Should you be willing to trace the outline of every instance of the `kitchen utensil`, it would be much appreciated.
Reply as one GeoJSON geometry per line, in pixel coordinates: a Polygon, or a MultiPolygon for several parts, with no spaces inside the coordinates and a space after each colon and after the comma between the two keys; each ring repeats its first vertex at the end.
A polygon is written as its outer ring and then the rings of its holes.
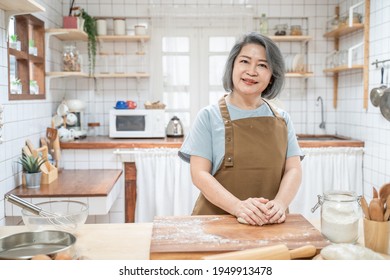
{"type": "Polygon", "coordinates": [[[182,216],[160,217],[155,217],[153,223],[153,228],[151,241],[150,254],[150,259],[199,259],[204,256],[275,245],[285,244],[289,250],[295,249],[307,244],[310,244],[316,247],[318,253],[324,247],[331,244],[314,226],[301,215],[297,214],[287,214],[286,222],[279,224],[266,225],[261,227],[244,225],[237,222],[236,217],[229,215],[182,216]]]}
{"type": "MultiPolygon", "coordinates": [[[[365,247],[372,249],[376,252],[390,255],[390,221],[377,221],[364,219],[363,223],[364,235],[364,243],[365,247]]],[[[383,220],[383,213],[382,218],[383,220]]]]}
{"type": "Polygon", "coordinates": [[[370,220],[370,217],[369,208],[368,204],[366,200],[363,195],[363,197],[361,197],[360,202],[361,206],[363,210],[364,215],[366,219],[370,220]]]}
{"type": "Polygon", "coordinates": [[[304,246],[291,250],[289,250],[287,246],[283,244],[268,246],[264,247],[244,250],[219,254],[211,255],[202,257],[202,259],[207,260],[282,260],[299,259],[313,257],[316,253],[316,247],[312,245],[308,245],[304,246]]]}
{"type": "Polygon", "coordinates": [[[379,197],[384,204],[390,195],[390,183],[388,183],[384,185],[379,189],[379,197]]]}
{"type": "Polygon", "coordinates": [[[183,126],[180,120],[177,116],[174,116],[169,122],[166,129],[166,133],[168,137],[181,137],[184,135],[183,132],[183,126]]]}
{"type": "Polygon", "coordinates": [[[373,198],[378,198],[379,196],[377,189],[374,187],[373,188],[373,198]]]}
{"type": "Polygon", "coordinates": [[[380,199],[378,198],[374,198],[370,201],[369,208],[370,216],[371,220],[376,221],[382,222],[384,218],[384,209],[383,204],[382,204],[380,199]]]}
{"type": "Polygon", "coordinates": [[[390,120],[390,88],[387,88],[384,92],[380,100],[380,110],[384,118],[385,117],[389,122],[390,120]]]}
{"type": "Polygon", "coordinates": [[[72,201],[68,200],[64,201],[52,201],[35,204],[33,204],[13,194],[8,194],[5,196],[6,200],[22,208],[22,217],[25,224],[33,230],[41,230],[43,226],[52,225],[56,228],[68,231],[74,231],[79,225],[84,223],[88,215],[88,206],[84,203],[76,201],[72,201]],[[51,209],[49,211],[45,209],[51,209]]]}
{"type": "Polygon", "coordinates": [[[74,256],[75,254],[75,250],[74,245],[76,241],[76,237],[71,233],[60,231],[41,231],[39,232],[23,232],[7,236],[0,239],[0,259],[7,260],[25,260],[30,259],[34,256],[40,254],[51,255],[55,255],[59,253],[69,253],[69,255],[74,256]]]}
{"type": "Polygon", "coordinates": [[[387,88],[383,83],[384,68],[382,65],[381,70],[381,86],[379,87],[373,88],[370,93],[370,99],[372,103],[375,107],[378,107],[380,104],[381,97],[382,97],[386,88],[387,88]]]}

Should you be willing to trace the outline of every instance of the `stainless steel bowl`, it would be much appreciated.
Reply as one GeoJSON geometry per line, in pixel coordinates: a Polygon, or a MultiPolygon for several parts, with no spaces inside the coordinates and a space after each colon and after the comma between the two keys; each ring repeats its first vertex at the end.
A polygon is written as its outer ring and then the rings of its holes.
{"type": "Polygon", "coordinates": [[[36,255],[43,254],[48,255],[53,257],[55,254],[65,252],[69,254],[70,256],[75,257],[75,250],[74,245],[76,241],[76,237],[70,233],[61,231],[42,231],[40,232],[24,232],[11,235],[0,239],[0,259],[17,260],[23,260],[30,259],[36,255]]]}

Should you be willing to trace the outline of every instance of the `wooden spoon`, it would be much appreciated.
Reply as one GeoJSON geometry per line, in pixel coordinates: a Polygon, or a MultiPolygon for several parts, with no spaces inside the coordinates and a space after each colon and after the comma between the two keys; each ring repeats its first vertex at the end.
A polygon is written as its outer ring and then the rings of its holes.
{"type": "Polygon", "coordinates": [[[384,216],[384,221],[388,221],[390,217],[390,195],[387,196],[386,205],[386,210],[384,216]]]}
{"type": "Polygon", "coordinates": [[[367,202],[364,197],[363,195],[360,201],[362,209],[366,219],[370,220],[371,218],[370,219],[369,207],[367,202]]]}
{"type": "Polygon", "coordinates": [[[377,189],[374,187],[373,188],[373,198],[378,198],[379,197],[377,189]]]}
{"type": "Polygon", "coordinates": [[[384,219],[383,206],[381,206],[381,202],[379,198],[374,198],[370,201],[369,208],[369,213],[371,220],[376,221],[380,221],[381,223],[384,219]]]}
{"type": "Polygon", "coordinates": [[[383,203],[385,203],[390,194],[390,183],[388,183],[384,185],[380,188],[379,193],[379,197],[383,203]]]}

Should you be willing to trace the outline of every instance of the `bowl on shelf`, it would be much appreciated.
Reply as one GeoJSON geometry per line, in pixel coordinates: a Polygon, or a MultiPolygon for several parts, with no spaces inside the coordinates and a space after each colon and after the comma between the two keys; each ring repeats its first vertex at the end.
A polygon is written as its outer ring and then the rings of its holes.
{"type": "Polygon", "coordinates": [[[61,230],[69,232],[74,232],[78,229],[80,225],[84,224],[88,216],[89,210],[88,205],[80,201],[68,200],[55,200],[34,204],[43,210],[40,215],[35,214],[23,208],[21,211],[24,224],[32,231],[53,230],[61,230]]]}

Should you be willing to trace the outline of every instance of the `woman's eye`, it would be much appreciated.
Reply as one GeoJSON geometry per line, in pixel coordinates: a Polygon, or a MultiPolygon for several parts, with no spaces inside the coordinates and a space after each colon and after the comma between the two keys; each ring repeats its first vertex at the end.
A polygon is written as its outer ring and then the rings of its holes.
{"type": "Polygon", "coordinates": [[[248,61],[244,59],[239,62],[243,63],[248,63],[248,61]]]}
{"type": "Polygon", "coordinates": [[[261,68],[268,68],[267,64],[262,64],[264,63],[257,65],[261,68]]]}

